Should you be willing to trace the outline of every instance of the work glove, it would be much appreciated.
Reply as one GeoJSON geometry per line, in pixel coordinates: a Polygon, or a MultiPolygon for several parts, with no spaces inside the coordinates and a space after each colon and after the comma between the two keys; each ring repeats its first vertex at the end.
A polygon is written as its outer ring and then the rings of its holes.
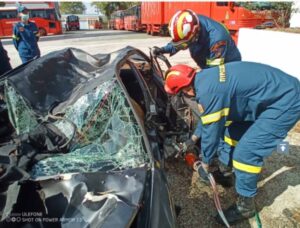
{"type": "Polygon", "coordinates": [[[163,49],[156,46],[154,46],[153,48],[152,46],[151,53],[153,56],[157,56],[165,53],[165,51],[163,49]]]}
{"type": "Polygon", "coordinates": [[[185,141],[182,145],[182,152],[185,152],[194,148],[195,144],[195,142],[191,139],[189,139],[185,141]]]}

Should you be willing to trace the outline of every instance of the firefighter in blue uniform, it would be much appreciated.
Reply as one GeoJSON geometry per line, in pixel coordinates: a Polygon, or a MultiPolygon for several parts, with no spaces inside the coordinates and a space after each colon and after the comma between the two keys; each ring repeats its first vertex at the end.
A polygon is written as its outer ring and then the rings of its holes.
{"type": "Polygon", "coordinates": [[[249,62],[231,62],[220,66],[201,70],[198,74],[192,67],[179,65],[171,67],[166,74],[165,91],[171,94],[176,94],[180,91],[190,96],[195,96],[201,113],[201,135],[202,163],[198,174],[210,172],[211,162],[218,150],[220,138],[225,136],[224,141],[234,148],[232,160],[236,178],[235,188],[239,196],[237,202],[227,209],[224,213],[228,221],[232,224],[255,215],[254,197],[257,193],[257,181],[263,165],[263,159],[271,154],[274,150],[286,136],[288,132],[300,119],[300,84],[299,80],[277,69],[267,65],[249,62]],[[245,134],[241,134],[239,129],[241,124],[247,122],[245,134]],[[225,124],[228,120],[234,123],[226,129],[225,124]]]}
{"type": "Polygon", "coordinates": [[[8,56],[6,51],[2,45],[2,43],[0,40],[0,75],[1,75],[8,71],[12,69],[11,65],[10,64],[10,60],[8,56]]]}
{"type": "Polygon", "coordinates": [[[27,8],[22,5],[18,7],[18,13],[21,19],[21,22],[19,22],[14,25],[13,32],[13,42],[15,47],[18,51],[23,64],[24,63],[27,62],[32,59],[40,57],[40,51],[38,46],[39,34],[38,29],[35,23],[29,21],[29,12],[27,8]]]}
{"type": "Polygon", "coordinates": [[[161,48],[155,47],[153,49],[153,54],[155,55],[167,53],[173,55],[182,50],[189,49],[191,56],[201,69],[216,66],[224,63],[241,60],[241,55],[239,51],[225,26],[203,15],[197,15],[191,10],[183,10],[177,12],[171,19],[169,25],[169,32],[172,38],[172,42],[161,48]]]}
{"type": "MultiPolygon", "coordinates": [[[[171,19],[169,25],[169,32],[172,38],[172,42],[161,48],[154,47],[152,53],[154,55],[169,53],[173,55],[182,50],[189,49],[191,56],[201,69],[217,66],[224,63],[241,60],[241,55],[239,51],[225,26],[203,15],[197,15],[191,10],[183,10],[177,12],[171,19]]],[[[183,144],[183,150],[186,150],[194,145],[200,137],[201,130],[200,125],[190,139],[183,144]]],[[[228,149],[227,158],[225,152],[223,157],[219,157],[220,160],[229,160],[230,148],[227,148],[227,145],[224,146],[223,140],[220,141],[220,146],[228,149]]],[[[226,166],[221,166],[221,171],[225,171],[226,173],[231,172],[229,166],[228,168],[226,166]]],[[[194,102],[190,98],[186,98],[185,101],[190,104],[194,102]]]]}

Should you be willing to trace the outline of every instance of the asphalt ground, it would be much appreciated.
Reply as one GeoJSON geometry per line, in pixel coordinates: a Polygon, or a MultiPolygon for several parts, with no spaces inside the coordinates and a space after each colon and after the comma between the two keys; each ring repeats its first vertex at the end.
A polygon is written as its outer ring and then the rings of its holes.
{"type": "MultiPolygon", "coordinates": [[[[74,31],[68,32],[62,35],[41,37],[39,44],[42,56],[50,52],[72,47],[81,49],[91,54],[108,53],[112,52],[125,47],[129,45],[137,48],[149,55],[149,48],[153,46],[162,46],[171,40],[169,37],[150,36],[145,33],[141,33],[125,31],[107,30],[101,30],[91,31],[74,31]]],[[[12,66],[15,67],[22,64],[17,51],[14,47],[11,39],[3,39],[2,43],[5,49],[7,50],[12,66]]],[[[180,62],[189,64],[196,67],[187,50],[170,58],[171,63],[175,64],[180,62]]]]}

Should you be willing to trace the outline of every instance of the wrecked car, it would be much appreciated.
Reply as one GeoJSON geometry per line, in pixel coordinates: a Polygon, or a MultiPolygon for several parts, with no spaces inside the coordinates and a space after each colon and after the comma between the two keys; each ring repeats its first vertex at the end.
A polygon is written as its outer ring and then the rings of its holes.
{"type": "Polygon", "coordinates": [[[6,194],[2,210],[1,226],[20,227],[176,227],[176,216],[164,169],[164,159],[167,155],[176,153],[176,143],[188,139],[193,127],[191,114],[183,103],[178,101],[171,107],[168,97],[163,88],[163,76],[159,63],[135,48],[128,47],[109,54],[90,55],[82,50],[71,48],[53,52],[17,68],[2,77],[0,83],[2,90],[1,119],[0,178],[1,192],[6,194]]]}

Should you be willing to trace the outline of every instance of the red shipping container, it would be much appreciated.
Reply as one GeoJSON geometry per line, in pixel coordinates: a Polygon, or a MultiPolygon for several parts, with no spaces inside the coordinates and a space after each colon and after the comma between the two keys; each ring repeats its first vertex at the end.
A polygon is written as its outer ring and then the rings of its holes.
{"type": "Polygon", "coordinates": [[[168,31],[167,27],[172,16],[179,10],[190,9],[194,11],[198,14],[204,15],[209,17],[219,22],[224,24],[228,29],[235,41],[237,40],[237,37],[239,28],[244,27],[252,28],[265,22],[270,20],[260,13],[254,13],[247,9],[243,7],[238,3],[232,2],[142,2],[141,9],[141,23],[145,26],[147,33],[153,35],[158,33],[167,35],[168,31]]]}
{"type": "Polygon", "coordinates": [[[164,23],[163,11],[164,3],[162,2],[143,2],[141,8],[141,16],[142,24],[160,24],[160,25],[164,23]]]}

